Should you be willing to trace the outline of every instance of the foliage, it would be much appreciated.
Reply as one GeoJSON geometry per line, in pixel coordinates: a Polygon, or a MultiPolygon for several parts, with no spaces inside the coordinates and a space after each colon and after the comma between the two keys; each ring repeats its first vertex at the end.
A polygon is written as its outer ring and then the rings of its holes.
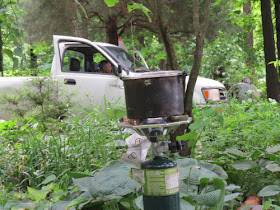
{"type": "Polygon", "coordinates": [[[12,185],[24,189],[28,186],[33,187],[37,187],[45,178],[51,174],[64,179],[61,183],[62,189],[67,189],[72,177],[81,176],[77,172],[89,174],[100,168],[108,162],[108,160],[118,158],[120,154],[116,152],[119,140],[125,138],[118,131],[117,124],[107,113],[95,109],[94,111],[86,110],[88,117],[82,120],[76,119],[67,122],[62,122],[56,125],[60,127],[58,134],[56,130],[46,130],[39,126],[37,120],[30,121],[20,127],[16,121],[5,121],[0,124],[1,136],[0,146],[1,150],[0,159],[0,167],[2,183],[5,186],[12,185]],[[68,176],[64,177],[65,173],[68,176]]]}
{"type": "Polygon", "coordinates": [[[21,121],[25,123],[30,120],[34,120],[38,122],[39,126],[43,126],[46,130],[50,126],[62,119],[67,113],[72,106],[73,108],[73,102],[72,98],[73,94],[66,91],[63,87],[61,83],[48,77],[44,77],[40,78],[35,78],[25,82],[24,87],[20,89],[15,89],[13,93],[7,93],[1,94],[1,101],[5,109],[17,117],[21,121]]]}
{"type": "MultiPolygon", "coordinates": [[[[18,205],[26,205],[26,201],[31,200],[34,205],[39,205],[35,200],[42,199],[42,205],[57,205],[57,208],[71,206],[79,207],[94,205],[101,206],[108,208],[129,206],[133,209],[141,208],[141,193],[130,189],[122,194],[118,187],[126,182],[124,176],[125,171],[129,171],[129,167],[118,162],[113,162],[98,172],[110,160],[118,158],[124,148],[117,146],[119,141],[128,137],[119,131],[116,120],[110,117],[114,115],[119,116],[108,104],[109,112],[101,112],[97,109],[85,109],[87,117],[81,121],[77,119],[59,124],[64,127],[63,132],[51,135],[43,131],[33,122],[20,126],[14,121],[1,122],[1,144],[0,166],[2,187],[1,194],[1,202],[10,205],[15,204],[10,200],[23,200],[18,205]],[[54,195],[57,188],[62,196],[55,200],[54,195]],[[26,190],[28,186],[29,191],[22,193],[17,189],[26,190]],[[107,184],[99,185],[101,178],[107,184]],[[105,181],[109,176],[113,184],[105,181]],[[103,198],[100,202],[96,202],[96,197],[103,198]],[[118,169],[124,171],[118,173],[118,169]],[[44,197],[47,190],[49,193],[44,197]],[[119,174],[123,178],[118,178],[119,174]],[[78,199],[77,194],[81,195],[78,199]]],[[[266,206],[273,207],[279,205],[279,177],[278,173],[280,169],[279,154],[280,146],[278,145],[279,109],[276,103],[259,100],[255,101],[248,100],[240,104],[233,100],[226,105],[222,105],[217,108],[194,108],[195,123],[190,126],[191,132],[180,138],[189,140],[189,146],[193,147],[192,156],[197,159],[181,159],[177,160],[180,171],[180,183],[181,205],[187,206],[191,209],[203,205],[213,209],[221,205],[222,199],[228,205],[223,208],[235,209],[244,198],[253,193],[263,197],[266,206]],[[218,180],[227,180],[223,183],[218,180]]],[[[125,190],[128,185],[121,190],[125,190]]]]}
{"type": "Polygon", "coordinates": [[[265,73],[264,69],[261,69],[262,65],[260,65],[260,58],[256,56],[250,60],[254,63],[254,68],[246,65],[246,60],[248,55],[242,46],[242,41],[241,43],[240,38],[241,34],[236,33],[231,36],[226,38],[224,34],[222,34],[212,43],[207,43],[205,49],[204,54],[204,58],[202,62],[201,75],[207,78],[216,78],[229,87],[238,82],[241,82],[242,78],[247,77],[252,79],[255,83],[258,78],[265,78],[265,73]]]}
{"type": "Polygon", "coordinates": [[[181,197],[185,200],[189,202],[197,207],[216,207],[213,209],[223,209],[223,205],[228,205],[228,203],[238,197],[241,193],[232,193],[233,190],[239,189],[238,185],[237,187],[229,186],[226,187],[226,183],[224,181],[228,177],[226,173],[220,166],[208,163],[204,161],[197,162],[195,159],[186,158],[177,160],[178,165],[180,172],[180,191],[181,197]]]}
{"type": "Polygon", "coordinates": [[[267,200],[275,198],[271,205],[280,205],[278,197],[279,177],[277,173],[279,170],[279,154],[278,156],[279,147],[278,143],[279,139],[279,107],[275,101],[270,102],[262,100],[258,100],[252,101],[251,99],[238,104],[234,99],[226,105],[219,106],[218,108],[194,109],[195,122],[190,126],[191,132],[187,135],[178,138],[189,140],[189,146],[193,147],[193,156],[199,159],[208,160],[213,163],[223,166],[229,177],[227,182],[240,186],[245,196],[259,193],[259,196],[269,196],[267,200]]]}

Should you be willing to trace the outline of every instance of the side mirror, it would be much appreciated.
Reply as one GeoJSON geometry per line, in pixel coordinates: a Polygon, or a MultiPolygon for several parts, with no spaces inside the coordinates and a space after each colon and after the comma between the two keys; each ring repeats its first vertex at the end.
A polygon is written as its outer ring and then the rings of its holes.
{"type": "Polygon", "coordinates": [[[118,76],[121,72],[119,72],[119,66],[121,65],[118,65],[118,67],[113,66],[113,71],[114,75],[118,76]]]}
{"type": "Polygon", "coordinates": [[[113,67],[113,71],[116,76],[120,75],[122,73],[122,69],[121,65],[118,65],[118,67],[113,66],[115,67],[113,67]]]}
{"type": "Polygon", "coordinates": [[[120,66],[119,64],[117,70],[119,74],[122,72],[121,64],[120,66]]]}

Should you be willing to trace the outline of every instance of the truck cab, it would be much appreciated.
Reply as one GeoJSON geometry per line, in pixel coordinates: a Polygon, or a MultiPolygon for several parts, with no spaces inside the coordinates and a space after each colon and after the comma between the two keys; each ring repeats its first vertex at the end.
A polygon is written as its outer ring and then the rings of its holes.
{"type": "MultiPolygon", "coordinates": [[[[120,47],[107,43],[93,42],[86,39],[66,36],[60,36],[54,35],[54,46],[55,54],[52,66],[52,75],[65,83],[69,88],[79,92],[80,101],[84,101],[86,95],[90,97],[94,105],[104,104],[104,100],[115,101],[119,100],[124,103],[124,92],[123,83],[121,79],[124,75],[129,75],[134,76],[143,72],[149,71],[148,66],[145,61],[141,62],[120,47]],[[110,61],[114,69],[113,74],[106,74],[101,72],[100,67],[100,62],[104,60],[110,61]]],[[[226,90],[223,84],[217,81],[199,77],[195,87],[193,99],[194,103],[199,106],[204,105],[208,102],[227,102],[226,90]]],[[[189,79],[187,75],[186,80],[186,84],[189,79]]]]}

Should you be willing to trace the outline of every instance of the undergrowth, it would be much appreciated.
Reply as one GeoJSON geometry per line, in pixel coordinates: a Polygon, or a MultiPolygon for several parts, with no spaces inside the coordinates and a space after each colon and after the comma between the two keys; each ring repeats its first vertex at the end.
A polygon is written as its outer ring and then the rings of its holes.
{"type": "MultiPolygon", "coordinates": [[[[101,209],[139,209],[139,192],[120,196],[108,195],[105,200],[100,201],[93,198],[85,190],[79,200],[76,195],[81,193],[81,189],[88,189],[92,193],[91,189],[83,179],[88,179],[98,183],[97,178],[103,179],[103,176],[97,176],[100,168],[111,171],[110,166],[104,167],[110,161],[117,160],[126,149],[123,145],[123,140],[129,135],[122,132],[118,127],[117,119],[111,118],[115,113],[109,103],[104,112],[97,108],[91,109],[84,109],[86,118],[61,121],[57,124],[62,129],[49,130],[43,129],[39,122],[33,119],[22,125],[15,120],[0,123],[0,174],[0,202],[3,206],[10,200],[32,200],[34,205],[50,206],[58,202],[63,206],[76,207],[82,204],[88,205],[94,202],[101,209]]],[[[255,194],[262,198],[264,207],[268,209],[280,206],[279,197],[280,190],[279,131],[280,122],[279,115],[280,107],[273,101],[260,100],[256,101],[249,100],[242,103],[232,100],[227,104],[216,107],[195,108],[193,112],[195,121],[190,127],[191,132],[179,138],[188,140],[189,146],[193,147],[191,157],[201,162],[202,166],[206,166],[204,162],[215,164],[223,168],[227,176],[225,190],[238,189],[238,191],[226,195],[228,205],[223,208],[230,209],[235,209],[250,195],[255,194]]],[[[182,194],[186,205],[198,205],[200,194],[194,195],[182,194]]],[[[206,178],[194,182],[201,185],[198,189],[203,189],[206,178]]],[[[188,174],[181,174],[186,178],[190,173],[192,169],[188,169],[188,174]]],[[[215,207],[208,207],[205,209],[212,209],[215,207]]],[[[188,178],[184,181],[189,184],[188,178]]]]}

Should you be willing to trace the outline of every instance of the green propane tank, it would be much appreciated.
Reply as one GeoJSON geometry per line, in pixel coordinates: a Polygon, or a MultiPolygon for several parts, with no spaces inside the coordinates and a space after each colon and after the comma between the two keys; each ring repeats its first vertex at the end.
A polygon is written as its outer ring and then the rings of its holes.
{"type": "Polygon", "coordinates": [[[165,157],[158,156],[141,163],[141,168],[144,172],[143,201],[145,210],[180,210],[179,184],[179,175],[177,166],[176,162],[170,159],[165,157]]]}

